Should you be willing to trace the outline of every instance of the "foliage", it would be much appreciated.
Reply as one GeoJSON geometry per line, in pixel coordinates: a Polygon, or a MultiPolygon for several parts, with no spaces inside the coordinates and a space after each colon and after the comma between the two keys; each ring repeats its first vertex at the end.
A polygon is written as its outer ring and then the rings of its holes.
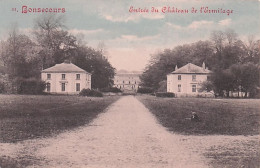
{"type": "Polygon", "coordinates": [[[205,81],[201,83],[200,86],[199,90],[197,91],[202,92],[204,91],[209,92],[215,90],[213,83],[210,81],[205,81]]]}
{"type": "Polygon", "coordinates": [[[164,80],[159,83],[159,88],[156,90],[159,92],[167,92],[167,80],[164,80]]]}
{"type": "Polygon", "coordinates": [[[3,62],[4,68],[3,66],[4,73],[8,74],[10,79],[13,79],[17,77],[22,77],[27,78],[32,76],[39,77],[40,73],[40,67],[36,67],[40,64],[38,64],[37,52],[38,52],[36,44],[27,36],[25,35],[18,34],[18,32],[16,29],[11,32],[10,31],[9,37],[7,40],[2,42],[1,45],[2,51],[1,49],[0,57],[3,62]]]}
{"type": "Polygon", "coordinates": [[[175,94],[170,92],[156,92],[155,96],[158,97],[175,97],[175,94]]]}
{"type": "Polygon", "coordinates": [[[113,84],[113,79],[115,74],[115,70],[108,61],[109,60],[105,59],[101,53],[97,51],[92,48],[84,46],[83,46],[76,48],[75,54],[72,59],[72,62],[77,65],[81,68],[91,73],[92,73],[92,81],[91,79],[92,88],[100,88],[111,87],[113,84]]]}
{"type": "Polygon", "coordinates": [[[244,92],[245,92],[245,97],[247,97],[247,93],[250,92],[250,97],[252,97],[256,95],[257,93],[257,88],[259,85],[259,70],[260,70],[259,66],[252,63],[247,63],[245,64],[235,64],[230,67],[230,71],[234,74],[235,78],[235,80],[236,90],[240,90],[244,92]]]}
{"type": "Polygon", "coordinates": [[[11,83],[11,88],[8,92],[13,92],[13,88],[17,87],[14,79],[19,78],[40,78],[41,70],[62,62],[68,60],[83,69],[91,73],[92,73],[92,88],[101,88],[110,87],[113,85],[113,81],[115,70],[103,54],[105,54],[104,49],[100,49],[96,50],[81,43],[81,41],[64,29],[66,27],[63,24],[64,17],[51,14],[45,14],[35,20],[35,29],[33,30],[33,34],[36,39],[36,43],[28,36],[19,33],[17,28],[12,29],[9,34],[9,38],[6,40],[1,42],[0,47],[0,73],[6,74],[8,77],[8,82],[11,83]]]}
{"type": "Polygon", "coordinates": [[[190,44],[186,44],[170,49],[166,49],[162,52],[155,53],[152,57],[144,72],[140,77],[142,86],[146,87],[150,87],[156,90],[163,91],[165,86],[164,81],[166,81],[166,77],[170,72],[174,71],[175,66],[182,67],[188,63],[192,63],[200,66],[204,61],[213,73],[212,74],[209,82],[201,84],[202,88],[199,91],[214,91],[215,96],[229,96],[229,91],[236,92],[240,91],[245,92],[245,97],[247,97],[249,92],[250,92],[249,96],[253,96],[257,94],[257,89],[259,86],[259,73],[260,51],[259,47],[260,41],[256,41],[251,35],[246,43],[239,39],[237,34],[232,29],[228,29],[225,31],[213,31],[210,37],[210,41],[200,41],[190,44]]]}
{"type": "Polygon", "coordinates": [[[16,88],[17,93],[20,94],[35,94],[33,95],[39,94],[43,94],[44,92],[45,86],[45,82],[37,79],[35,78],[16,78],[14,81],[16,88]]]}
{"type": "Polygon", "coordinates": [[[157,53],[153,55],[149,65],[146,68],[144,72],[140,77],[142,86],[151,87],[154,89],[158,89],[160,86],[160,82],[167,79],[166,78],[167,74],[168,74],[173,71],[176,65],[179,67],[183,66],[189,62],[197,64],[202,65],[203,61],[205,61],[209,67],[210,66],[215,62],[214,53],[214,51],[212,47],[212,43],[209,41],[198,41],[198,42],[191,44],[187,44],[180,46],[178,46],[171,50],[170,49],[166,49],[162,52],[157,53]]]}
{"type": "Polygon", "coordinates": [[[99,91],[95,90],[91,89],[93,90],[88,89],[84,89],[80,91],[82,92],[79,93],[79,96],[83,96],[96,97],[103,97],[103,94],[99,91]]]}
{"type": "Polygon", "coordinates": [[[119,88],[115,87],[106,87],[108,88],[103,88],[99,90],[102,92],[110,92],[117,93],[122,92],[119,88]]]}
{"type": "Polygon", "coordinates": [[[137,91],[137,93],[143,93],[144,94],[149,93],[153,93],[154,92],[153,88],[147,87],[139,87],[137,91]]]}

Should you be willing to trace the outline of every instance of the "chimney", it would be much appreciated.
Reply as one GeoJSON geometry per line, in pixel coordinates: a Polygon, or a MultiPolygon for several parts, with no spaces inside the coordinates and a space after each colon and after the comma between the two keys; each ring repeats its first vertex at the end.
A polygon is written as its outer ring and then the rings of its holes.
{"type": "Polygon", "coordinates": [[[175,71],[178,70],[177,64],[175,67],[175,71]]]}
{"type": "Polygon", "coordinates": [[[65,65],[66,64],[70,64],[72,62],[69,60],[64,60],[65,65]]]}
{"type": "Polygon", "coordinates": [[[205,71],[206,68],[205,63],[203,61],[202,67],[205,71]]]}

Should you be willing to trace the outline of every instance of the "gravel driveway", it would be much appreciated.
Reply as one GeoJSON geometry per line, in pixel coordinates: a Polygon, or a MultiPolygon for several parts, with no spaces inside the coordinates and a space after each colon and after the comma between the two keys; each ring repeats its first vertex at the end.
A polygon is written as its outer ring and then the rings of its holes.
{"type": "Polygon", "coordinates": [[[124,96],[109,107],[106,112],[99,115],[91,124],[69,131],[60,134],[55,137],[39,139],[28,140],[14,144],[6,143],[0,143],[0,157],[6,157],[17,160],[28,161],[34,164],[29,167],[64,168],[68,167],[79,168],[83,167],[90,168],[179,168],[200,168],[209,167],[209,160],[204,157],[200,146],[193,145],[193,142],[203,143],[205,137],[197,137],[174,134],[169,132],[157,122],[155,118],[142,103],[132,96],[124,96]]]}
{"type": "MultiPolygon", "coordinates": [[[[169,133],[165,128],[158,124],[154,116],[137,99],[132,96],[127,96],[122,98],[110,106],[107,110],[107,112],[102,114],[88,126],[82,127],[73,131],[68,132],[61,134],[54,138],[46,139],[42,142],[38,142],[37,149],[35,152],[35,156],[42,159],[41,163],[38,167],[76,167],[99,168],[107,167],[112,168],[137,168],[161,168],[166,167],[173,168],[198,168],[209,167],[204,157],[194,152],[189,148],[183,146],[179,136],[169,133]]],[[[37,165],[33,165],[33,167],[37,167],[37,165]]]]}

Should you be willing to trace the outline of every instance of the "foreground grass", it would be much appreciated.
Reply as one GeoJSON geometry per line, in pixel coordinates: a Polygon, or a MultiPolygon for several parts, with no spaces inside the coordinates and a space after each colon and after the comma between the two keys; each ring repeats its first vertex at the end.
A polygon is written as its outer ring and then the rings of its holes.
{"type": "Polygon", "coordinates": [[[248,136],[248,140],[244,141],[240,141],[239,139],[230,141],[230,143],[216,144],[212,141],[212,146],[203,154],[208,158],[210,158],[212,166],[218,168],[226,167],[225,168],[241,167],[256,168],[260,167],[260,147],[259,140],[251,140],[250,135],[259,135],[260,125],[260,111],[259,100],[247,99],[220,99],[186,98],[181,99],[173,98],[158,98],[151,96],[138,96],[137,98],[156,116],[160,123],[171,131],[187,135],[243,135],[248,136]],[[198,115],[201,121],[199,122],[192,122],[190,119],[191,115],[191,111],[195,111],[198,115]]]}
{"type": "Polygon", "coordinates": [[[100,113],[112,103],[116,101],[120,97],[114,97],[92,98],[73,96],[40,96],[18,95],[0,95],[0,142],[14,143],[20,141],[30,139],[46,137],[51,136],[66,130],[71,129],[87,124],[91,121],[100,113]]]}
{"type": "Polygon", "coordinates": [[[259,100],[249,99],[215,99],[193,98],[185,98],[181,99],[177,98],[158,98],[151,96],[139,96],[138,98],[153,113],[163,125],[172,131],[184,134],[201,134],[206,135],[210,134],[233,135],[255,135],[259,134],[260,126],[260,111],[259,100]],[[199,122],[191,122],[190,118],[192,111],[195,111],[198,115],[201,121],[199,122]]]}

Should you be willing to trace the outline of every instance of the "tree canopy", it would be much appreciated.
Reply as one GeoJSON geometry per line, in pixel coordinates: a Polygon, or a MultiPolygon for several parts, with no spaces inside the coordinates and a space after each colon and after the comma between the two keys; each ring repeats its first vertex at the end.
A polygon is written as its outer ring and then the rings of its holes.
{"type": "Polygon", "coordinates": [[[222,96],[230,91],[241,91],[245,92],[246,96],[249,91],[253,97],[259,85],[259,78],[260,40],[255,40],[251,35],[246,42],[239,39],[238,35],[233,30],[229,29],[225,31],[213,31],[209,39],[205,41],[200,41],[190,44],[186,44],[174,47],[173,49],[166,49],[151,56],[151,59],[140,78],[143,86],[150,87],[156,90],[162,87],[160,83],[166,80],[166,75],[175,70],[175,66],[181,67],[188,63],[192,63],[201,66],[204,61],[207,67],[209,67],[213,72],[212,76],[209,81],[204,84],[203,88],[206,90],[213,89],[218,96],[222,96]]]}
{"type": "Polygon", "coordinates": [[[0,57],[2,61],[0,65],[1,73],[8,76],[8,79],[13,85],[16,78],[32,78],[32,77],[40,79],[40,73],[42,69],[48,68],[56,64],[64,62],[66,60],[70,61],[81,68],[91,73],[92,73],[92,88],[102,88],[110,86],[113,84],[113,79],[115,72],[115,70],[108,61],[104,55],[104,50],[96,49],[90,47],[85,44],[82,44],[81,39],[78,39],[67,31],[64,22],[64,16],[50,14],[48,15],[43,15],[35,20],[35,27],[30,37],[19,33],[19,29],[17,27],[10,31],[8,39],[1,42],[1,48],[0,57]]]}

